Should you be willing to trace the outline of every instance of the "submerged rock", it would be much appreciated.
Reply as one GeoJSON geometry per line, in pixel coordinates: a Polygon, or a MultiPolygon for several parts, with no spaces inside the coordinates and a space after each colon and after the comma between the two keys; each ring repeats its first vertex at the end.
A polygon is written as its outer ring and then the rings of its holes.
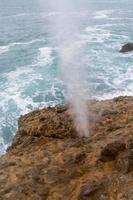
{"type": "Polygon", "coordinates": [[[121,49],[120,50],[121,53],[125,53],[128,52],[133,51],[133,43],[128,43],[124,45],[123,45],[121,49]]]}
{"type": "Polygon", "coordinates": [[[89,102],[88,107],[89,112],[90,136],[89,138],[79,138],[77,133],[76,133],[71,115],[71,108],[67,106],[58,106],[54,108],[49,108],[35,111],[20,117],[18,124],[18,130],[11,146],[5,155],[0,158],[0,200],[70,200],[76,200],[80,199],[91,200],[114,200],[112,199],[133,200],[133,184],[132,186],[133,175],[133,97],[120,97],[112,100],[100,101],[95,101],[89,102]]]}

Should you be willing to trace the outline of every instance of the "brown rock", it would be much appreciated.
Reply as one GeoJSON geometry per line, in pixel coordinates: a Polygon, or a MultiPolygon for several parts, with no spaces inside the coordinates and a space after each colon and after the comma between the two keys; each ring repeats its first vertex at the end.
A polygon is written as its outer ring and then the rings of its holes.
{"type": "Polygon", "coordinates": [[[79,164],[77,163],[82,163],[83,161],[86,157],[85,153],[84,152],[80,152],[78,153],[74,152],[70,154],[65,154],[64,156],[64,160],[66,164],[77,164],[75,163],[79,164]]]}
{"type": "Polygon", "coordinates": [[[123,173],[129,173],[133,171],[133,150],[127,150],[127,151],[120,155],[117,161],[116,166],[117,170],[121,171],[123,173]]]}
{"type": "Polygon", "coordinates": [[[97,180],[98,181],[94,181],[90,183],[88,183],[83,186],[82,185],[81,191],[79,196],[79,200],[87,200],[89,197],[90,199],[93,198],[95,196],[96,198],[96,193],[100,192],[98,191],[104,188],[104,184],[103,181],[97,180]]]}
{"type": "Polygon", "coordinates": [[[101,152],[101,154],[99,160],[104,162],[109,161],[115,160],[115,159],[120,151],[121,151],[125,150],[126,146],[125,143],[124,143],[121,141],[115,141],[111,143],[110,143],[105,146],[101,152]]]}
{"type": "Polygon", "coordinates": [[[54,108],[49,108],[35,111],[20,117],[18,125],[18,130],[13,142],[12,146],[8,148],[7,153],[0,158],[0,200],[75,200],[79,199],[94,200],[133,200],[133,187],[132,183],[133,177],[132,173],[133,167],[133,137],[132,133],[133,127],[133,97],[118,97],[113,100],[101,101],[92,101],[88,103],[88,107],[90,116],[90,138],[79,138],[76,132],[73,121],[71,117],[71,108],[67,106],[57,106],[54,108]]]}

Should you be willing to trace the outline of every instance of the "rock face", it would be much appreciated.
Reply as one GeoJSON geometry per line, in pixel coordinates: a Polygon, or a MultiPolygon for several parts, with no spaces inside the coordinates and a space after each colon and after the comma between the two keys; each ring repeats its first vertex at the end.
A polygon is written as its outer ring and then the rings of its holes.
{"type": "Polygon", "coordinates": [[[71,109],[66,106],[61,106],[35,111],[26,115],[21,117],[19,121],[18,131],[12,145],[8,150],[6,154],[0,158],[0,200],[133,200],[133,114],[133,97],[120,97],[113,100],[97,102],[99,101],[93,101],[89,103],[88,108],[90,111],[90,138],[79,138],[73,126],[73,122],[70,116],[71,109]]]}
{"type": "Polygon", "coordinates": [[[121,53],[125,53],[128,52],[133,51],[133,43],[128,43],[124,45],[123,45],[120,51],[121,53]]]}

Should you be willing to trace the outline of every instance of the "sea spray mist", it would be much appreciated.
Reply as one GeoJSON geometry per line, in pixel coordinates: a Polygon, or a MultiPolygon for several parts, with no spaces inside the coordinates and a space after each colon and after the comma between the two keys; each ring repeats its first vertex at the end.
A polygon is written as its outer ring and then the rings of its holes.
{"type": "Polygon", "coordinates": [[[76,1],[68,0],[58,0],[56,1],[51,1],[50,4],[53,10],[56,10],[57,14],[52,22],[52,31],[54,36],[56,35],[57,48],[57,52],[59,59],[59,63],[61,71],[61,77],[64,82],[67,91],[66,94],[66,99],[70,104],[72,108],[72,115],[74,122],[75,127],[80,137],[89,137],[88,115],[88,111],[86,94],[85,90],[86,86],[86,78],[85,63],[84,53],[82,48],[83,46],[82,42],[79,37],[80,28],[81,22],[80,18],[78,15],[79,11],[77,11],[76,6],[76,1]]]}

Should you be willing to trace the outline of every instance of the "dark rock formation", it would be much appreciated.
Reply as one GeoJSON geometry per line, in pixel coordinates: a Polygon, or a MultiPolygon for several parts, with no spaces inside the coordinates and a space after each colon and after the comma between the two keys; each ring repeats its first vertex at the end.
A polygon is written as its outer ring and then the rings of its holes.
{"type": "Polygon", "coordinates": [[[121,53],[125,53],[128,52],[133,51],[133,43],[128,43],[124,45],[123,45],[120,51],[121,53]]]}
{"type": "Polygon", "coordinates": [[[99,160],[103,161],[103,162],[115,160],[115,159],[120,151],[121,151],[125,150],[126,146],[124,142],[120,141],[115,141],[111,143],[110,143],[105,146],[101,152],[100,158],[99,160]]]}
{"type": "Polygon", "coordinates": [[[59,106],[52,108],[38,110],[21,117],[19,121],[18,131],[12,145],[8,150],[6,154],[0,158],[0,200],[133,200],[133,187],[132,183],[133,179],[133,97],[120,97],[113,100],[101,101],[93,101],[89,103],[88,107],[90,115],[90,138],[79,138],[74,128],[72,119],[70,118],[71,109],[66,106],[59,106]]]}

